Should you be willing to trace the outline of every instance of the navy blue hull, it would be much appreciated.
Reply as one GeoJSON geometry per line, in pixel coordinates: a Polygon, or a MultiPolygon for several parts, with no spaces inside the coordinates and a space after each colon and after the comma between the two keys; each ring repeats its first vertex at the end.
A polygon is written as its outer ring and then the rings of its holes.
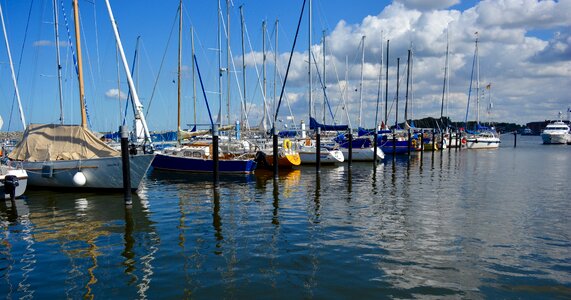
{"type": "MultiPolygon", "coordinates": [[[[152,163],[152,167],[156,169],[177,171],[186,172],[193,172],[202,173],[213,172],[213,160],[209,159],[194,158],[188,157],[179,157],[160,154],[157,154],[152,163]]],[[[254,171],[257,163],[253,160],[219,160],[219,173],[250,173],[254,171]]]]}

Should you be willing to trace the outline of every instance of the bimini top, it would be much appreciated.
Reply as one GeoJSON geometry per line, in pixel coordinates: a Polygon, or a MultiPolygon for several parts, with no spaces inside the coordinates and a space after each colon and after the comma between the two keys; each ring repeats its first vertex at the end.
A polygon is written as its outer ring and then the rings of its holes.
{"type": "Polygon", "coordinates": [[[120,156],[121,153],[107,145],[88,130],[83,128],[79,125],[39,124],[30,124],[24,133],[22,140],[18,143],[8,156],[11,160],[26,161],[78,160],[105,157],[111,157],[120,156]]]}

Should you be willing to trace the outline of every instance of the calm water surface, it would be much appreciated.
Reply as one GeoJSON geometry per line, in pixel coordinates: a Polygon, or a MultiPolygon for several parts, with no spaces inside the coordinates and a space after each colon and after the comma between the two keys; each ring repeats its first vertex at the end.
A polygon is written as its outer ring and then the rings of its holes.
{"type": "Polygon", "coordinates": [[[449,151],[392,159],[389,155],[382,165],[359,164],[324,167],[318,176],[312,166],[284,173],[275,181],[272,174],[259,172],[249,176],[223,177],[220,189],[214,190],[207,176],[151,172],[130,209],[124,208],[122,194],[76,194],[29,190],[23,200],[0,202],[0,294],[10,299],[29,298],[51,299],[72,298],[190,298],[205,299],[228,298],[375,298],[524,298],[571,299],[571,146],[543,146],[538,137],[518,137],[518,147],[514,149],[511,137],[507,136],[499,150],[449,151]]]}

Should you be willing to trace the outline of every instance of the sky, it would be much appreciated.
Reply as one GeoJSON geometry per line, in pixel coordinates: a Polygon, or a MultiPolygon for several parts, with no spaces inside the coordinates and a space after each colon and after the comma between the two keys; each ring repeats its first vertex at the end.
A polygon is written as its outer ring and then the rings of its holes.
{"type": "MultiPolygon", "coordinates": [[[[392,124],[403,121],[406,101],[408,118],[440,117],[444,90],[444,115],[455,121],[471,120],[485,122],[511,122],[519,124],[558,118],[559,111],[566,120],[571,98],[571,0],[548,1],[522,0],[485,1],[435,0],[354,0],[312,0],[311,27],[309,20],[309,0],[305,5],[295,46],[294,39],[304,0],[276,1],[233,0],[221,2],[222,30],[218,31],[218,1],[195,1],[183,0],[181,41],[181,126],[210,123],[209,110],[215,122],[220,111],[223,124],[242,120],[242,127],[257,127],[262,121],[265,83],[268,124],[272,121],[283,89],[277,122],[279,129],[309,120],[309,47],[311,43],[311,82],[312,116],[329,123],[368,127],[385,122],[392,124]],[[193,74],[191,36],[194,36],[195,54],[204,88],[200,85],[198,73],[193,74]],[[473,67],[476,37],[478,41],[477,67],[473,67]],[[266,52],[265,77],[263,59],[263,48],[266,52]],[[408,64],[408,49],[412,54],[412,63],[408,64]],[[262,30],[262,21],[267,22],[265,35],[262,30]],[[219,81],[219,58],[223,72],[219,81]],[[219,48],[217,32],[221,32],[219,48]],[[388,62],[388,93],[386,70],[388,62]],[[227,35],[230,39],[228,56],[227,35]]],[[[59,123],[61,114],[66,124],[80,124],[78,82],[73,60],[76,44],[71,0],[57,0],[59,42],[62,70],[62,111],[58,91],[53,2],[49,0],[0,0],[26,123],[59,123]]],[[[109,0],[120,34],[129,68],[136,61],[133,74],[136,87],[150,130],[175,130],[177,126],[178,71],[178,0],[109,0]]],[[[125,113],[128,86],[104,0],[79,0],[80,25],[86,100],[90,127],[96,131],[116,131],[121,124],[125,113]]],[[[7,50],[3,41],[0,51],[0,99],[2,107],[3,131],[22,130],[7,50]]],[[[132,126],[132,110],[130,102],[127,109],[127,125],[132,126]]]]}

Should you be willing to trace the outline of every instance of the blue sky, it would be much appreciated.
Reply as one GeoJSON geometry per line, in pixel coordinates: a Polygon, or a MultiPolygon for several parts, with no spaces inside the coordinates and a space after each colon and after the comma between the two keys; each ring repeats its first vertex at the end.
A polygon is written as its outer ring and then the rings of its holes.
{"type": "MultiPolygon", "coordinates": [[[[480,80],[483,87],[491,82],[491,90],[482,89],[480,121],[504,121],[521,123],[555,118],[570,105],[571,67],[571,1],[507,0],[503,1],[415,0],[386,1],[366,0],[351,1],[331,0],[313,0],[312,50],[319,68],[323,73],[322,31],[326,31],[326,90],[336,122],[357,125],[360,106],[363,126],[373,126],[381,56],[385,52],[386,40],[390,38],[389,77],[389,123],[394,123],[396,88],[396,57],[400,58],[399,122],[403,119],[405,76],[407,49],[413,50],[412,86],[410,98],[413,118],[440,117],[447,31],[450,46],[448,114],[452,120],[461,121],[465,117],[476,30],[479,36],[480,80]],[[361,39],[365,35],[363,78],[361,85],[361,39]],[[487,113],[488,99],[493,102],[493,111],[487,113]]],[[[177,16],[178,0],[110,0],[129,62],[133,59],[137,36],[141,36],[138,67],[134,74],[151,130],[171,130],[176,128],[177,70],[177,16]]],[[[227,74],[230,75],[231,122],[239,119],[242,88],[240,12],[238,6],[243,5],[247,31],[246,52],[247,75],[245,104],[248,115],[248,125],[252,127],[260,123],[262,112],[262,21],[267,20],[267,110],[272,110],[275,88],[279,95],[282,79],[274,77],[275,19],[279,20],[277,69],[284,74],[303,1],[263,1],[243,0],[230,2],[230,40],[234,66],[223,77],[223,120],[226,120],[227,74]]],[[[58,122],[60,113],[56,73],[52,0],[0,0],[4,14],[13,60],[19,75],[18,82],[27,123],[58,122]]],[[[93,131],[112,131],[118,128],[126,101],[117,98],[118,89],[124,97],[128,89],[123,70],[118,68],[114,38],[104,0],[79,0],[81,21],[87,104],[93,131]]],[[[213,114],[218,112],[217,1],[183,1],[183,125],[194,122],[191,67],[190,26],[195,28],[196,54],[213,114]]],[[[286,88],[286,95],[278,119],[297,123],[308,118],[308,11],[306,7],[286,88]]],[[[63,68],[64,110],[65,123],[79,124],[78,92],[61,4],[58,0],[60,47],[63,68]]],[[[15,105],[11,114],[14,90],[5,47],[3,42],[0,51],[0,93],[5,130],[22,130],[15,105]]],[[[313,115],[323,119],[323,90],[313,65],[313,115]]],[[[209,122],[202,92],[197,90],[197,123],[209,122]]],[[[71,0],[62,2],[73,35],[71,0]]],[[[226,39],[222,39],[222,63],[226,69],[226,39]]],[[[222,1],[222,13],[226,19],[226,1],[222,1]]],[[[469,119],[475,119],[475,113],[471,111],[469,119]]]]}

